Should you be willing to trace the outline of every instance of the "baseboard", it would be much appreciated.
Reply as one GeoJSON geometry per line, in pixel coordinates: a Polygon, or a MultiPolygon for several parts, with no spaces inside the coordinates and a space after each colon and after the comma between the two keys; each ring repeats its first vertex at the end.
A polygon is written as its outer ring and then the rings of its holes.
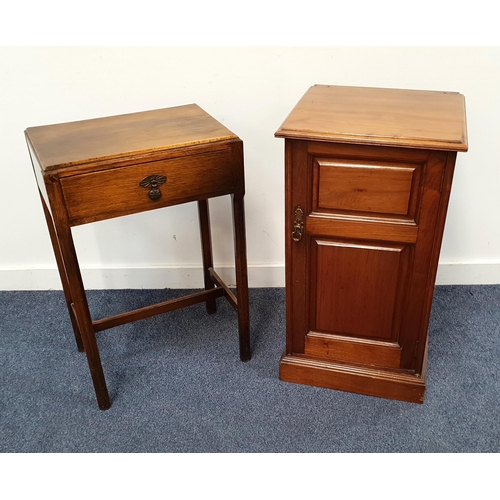
{"type": "MultiPolygon", "coordinates": [[[[185,266],[181,267],[164,266],[160,267],[112,268],[82,268],[81,272],[86,289],[162,289],[166,288],[181,289],[194,289],[203,287],[203,276],[201,266],[185,266]]],[[[62,289],[61,283],[58,272],[54,266],[50,268],[11,269],[0,269],[0,290],[58,290],[62,289]]],[[[248,265],[248,272],[249,287],[255,288],[284,287],[284,265],[248,265]]],[[[215,266],[215,270],[230,287],[235,284],[234,266],[215,266]]]]}
{"type": "MultiPolygon", "coordinates": [[[[181,267],[163,266],[161,267],[112,268],[82,268],[82,275],[87,289],[128,289],[203,288],[203,283],[201,266],[185,266],[181,267]]],[[[436,282],[437,285],[465,285],[500,284],[500,263],[443,263],[439,265],[436,282]]],[[[55,267],[45,268],[0,268],[0,290],[40,290],[61,289],[61,284],[58,273],[55,267]]],[[[253,288],[284,287],[285,279],[284,265],[248,265],[249,286],[253,288]]],[[[217,273],[229,284],[235,284],[234,268],[230,266],[216,266],[217,273]]]]}
{"type": "Polygon", "coordinates": [[[444,262],[439,264],[436,280],[436,285],[479,285],[500,284],[500,262],[457,263],[450,263],[444,262]]]}

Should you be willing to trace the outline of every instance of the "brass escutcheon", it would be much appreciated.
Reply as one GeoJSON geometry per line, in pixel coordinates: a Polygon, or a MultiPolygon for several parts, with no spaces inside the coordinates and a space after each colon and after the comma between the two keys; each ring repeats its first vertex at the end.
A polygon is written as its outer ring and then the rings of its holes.
{"type": "Polygon", "coordinates": [[[299,242],[302,238],[304,225],[303,220],[303,211],[300,206],[298,206],[295,211],[295,218],[293,226],[293,230],[292,237],[294,242],[299,242]]]}
{"type": "Polygon", "coordinates": [[[162,175],[157,174],[153,174],[144,178],[139,184],[142,187],[147,188],[151,188],[148,194],[150,199],[154,201],[158,200],[162,196],[161,192],[159,188],[160,185],[166,183],[166,177],[162,175]]]}

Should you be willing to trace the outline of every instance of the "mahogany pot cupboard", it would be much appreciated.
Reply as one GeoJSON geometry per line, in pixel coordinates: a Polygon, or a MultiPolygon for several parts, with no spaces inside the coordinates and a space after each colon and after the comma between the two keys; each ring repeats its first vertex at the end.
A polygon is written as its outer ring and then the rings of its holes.
{"type": "Polygon", "coordinates": [[[285,139],[286,306],[286,349],[280,361],[280,380],[418,403],[423,403],[426,380],[428,327],[439,255],[457,152],[468,151],[464,96],[454,92],[424,91],[316,85],[308,90],[288,116],[274,136],[285,139]]]}

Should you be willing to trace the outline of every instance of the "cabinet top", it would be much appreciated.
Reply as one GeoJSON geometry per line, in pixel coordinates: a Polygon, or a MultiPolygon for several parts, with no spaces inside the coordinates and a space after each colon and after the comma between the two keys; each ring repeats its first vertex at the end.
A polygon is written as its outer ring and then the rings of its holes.
{"type": "Polygon", "coordinates": [[[296,105],[275,134],[276,137],[372,145],[384,145],[425,149],[456,151],[467,151],[468,147],[464,96],[456,92],[448,92],[318,85],[310,88],[296,105]]]}
{"type": "Polygon", "coordinates": [[[239,138],[233,133],[195,104],[181,106],[67,123],[26,128],[26,136],[35,151],[42,168],[46,171],[58,168],[106,160],[112,158],[126,158],[176,148],[212,143],[239,138]]]}

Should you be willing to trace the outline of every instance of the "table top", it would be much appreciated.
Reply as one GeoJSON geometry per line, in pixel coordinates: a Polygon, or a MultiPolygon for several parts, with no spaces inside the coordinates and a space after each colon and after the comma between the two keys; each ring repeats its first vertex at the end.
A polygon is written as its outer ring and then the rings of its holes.
{"type": "Polygon", "coordinates": [[[188,105],[74,122],[26,128],[26,135],[34,150],[43,170],[47,171],[59,168],[101,161],[111,158],[123,158],[160,151],[228,140],[239,139],[236,135],[195,104],[188,105]]]}
{"type": "Polygon", "coordinates": [[[468,147],[464,96],[456,92],[422,91],[414,90],[316,85],[308,90],[291,112],[275,134],[276,137],[325,141],[372,145],[384,145],[425,149],[456,151],[467,151],[468,147]]]}

